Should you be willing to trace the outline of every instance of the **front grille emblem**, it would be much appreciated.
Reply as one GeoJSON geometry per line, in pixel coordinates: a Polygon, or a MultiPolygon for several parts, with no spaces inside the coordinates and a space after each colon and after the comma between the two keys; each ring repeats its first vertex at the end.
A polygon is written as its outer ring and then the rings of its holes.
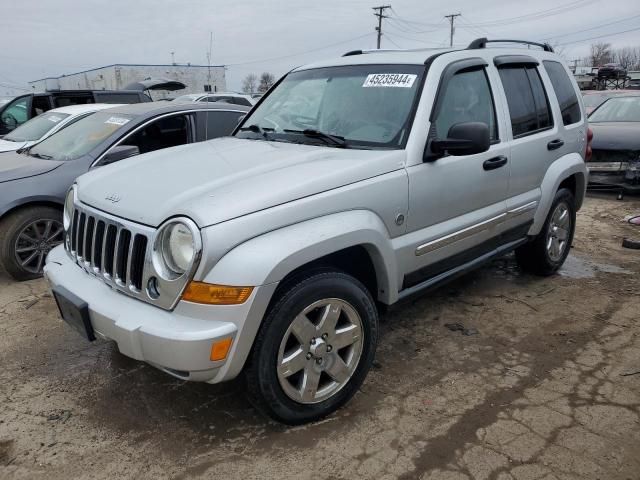
{"type": "Polygon", "coordinates": [[[120,201],[121,199],[121,197],[117,194],[110,194],[112,195],[108,195],[105,199],[112,202],[112,203],[116,203],[120,201]]]}

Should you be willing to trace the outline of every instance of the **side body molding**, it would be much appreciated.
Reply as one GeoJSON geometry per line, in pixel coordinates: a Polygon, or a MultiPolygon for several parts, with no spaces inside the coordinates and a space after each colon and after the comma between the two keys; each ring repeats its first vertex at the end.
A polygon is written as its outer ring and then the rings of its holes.
{"type": "Polygon", "coordinates": [[[539,205],[534,217],[534,222],[528,233],[533,236],[538,234],[541,231],[557,190],[563,181],[573,175],[576,177],[576,208],[580,209],[582,205],[586,192],[588,173],[585,163],[581,155],[575,152],[566,155],[553,162],[546,172],[541,185],[541,195],[539,205]]]}
{"type": "Polygon", "coordinates": [[[225,255],[204,278],[205,282],[219,284],[256,286],[280,282],[286,275],[299,267],[329,254],[357,245],[364,247],[370,255],[376,272],[378,287],[378,299],[384,303],[392,303],[397,299],[399,282],[396,259],[386,227],[380,218],[374,213],[368,210],[354,210],[327,215],[309,220],[260,235],[237,246],[225,255]]]}

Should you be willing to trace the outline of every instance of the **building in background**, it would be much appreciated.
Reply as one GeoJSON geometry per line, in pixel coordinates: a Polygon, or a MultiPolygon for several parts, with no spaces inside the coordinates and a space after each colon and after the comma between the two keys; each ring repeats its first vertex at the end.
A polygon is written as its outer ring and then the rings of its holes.
{"type": "Polygon", "coordinates": [[[174,92],[160,90],[149,92],[154,100],[190,93],[211,92],[221,92],[226,90],[225,67],[219,65],[213,66],[201,65],[179,64],[159,65],[115,64],[80,72],[68,74],[57,77],[49,77],[29,82],[34,92],[41,92],[49,90],[74,90],[78,89],[107,90],[120,90],[132,83],[150,78],[163,78],[180,81],[188,87],[174,92]]]}

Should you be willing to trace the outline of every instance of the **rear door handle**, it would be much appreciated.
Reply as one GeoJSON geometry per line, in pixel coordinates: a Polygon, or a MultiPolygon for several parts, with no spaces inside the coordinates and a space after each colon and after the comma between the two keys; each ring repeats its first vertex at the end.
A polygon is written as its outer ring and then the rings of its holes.
{"type": "Polygon", "coordinates": [[[563,146],[564,145],[564,141],[560,139],[557,139],[550,141],[547,145],[548,150],[554,150],[559,148],[563,146]]]}
{"type": "Polygon", "coordinates": [[[508,160],[509,159],[505,156],[499,156],[486,160],[483,164],[483,169],[488,171],[489,170],[493,170],[501,167],[507,164],[508,160]]]}

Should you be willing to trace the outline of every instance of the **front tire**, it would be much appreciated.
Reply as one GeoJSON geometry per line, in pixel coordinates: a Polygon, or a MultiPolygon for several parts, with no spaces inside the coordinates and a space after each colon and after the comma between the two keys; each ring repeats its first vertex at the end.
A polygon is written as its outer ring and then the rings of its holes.
{"type": "Polygon", "coordinates": [[[33,206],[24,208],[10,214],[0,222],[0,261],[9,275],[19,281],[31,280],[41,276],[46,256],[51,249],[62,243],[64,234],[63,229],[61,212],[55,208],[43,206],[33,206]]]}
{"type": "Polygon", "coordinates": [[[563,188],[556,193],[544,225],[539,234],[529,243],[518,248],[515,252],[517,262],[523,270],[542,276],[548,276],[553,274],[561,267],[568,256],[573,239],[575,229],[576,215],[575,199],[570,190],[563,188]]]}
{"type": "Polygon", "coordinates": [[[312,273],[284,286],[282,293],[267,314],[257,335],[246,372],[247,386],[250,397],[255,406],[275,420],[291,425],[306,423],[319,419],[335,411],[351,399],[363,382],[374,359],[378,333],[378,316],[374,301],[365,286],[352,276],[336,271],[321,271],[312,273]]]}

